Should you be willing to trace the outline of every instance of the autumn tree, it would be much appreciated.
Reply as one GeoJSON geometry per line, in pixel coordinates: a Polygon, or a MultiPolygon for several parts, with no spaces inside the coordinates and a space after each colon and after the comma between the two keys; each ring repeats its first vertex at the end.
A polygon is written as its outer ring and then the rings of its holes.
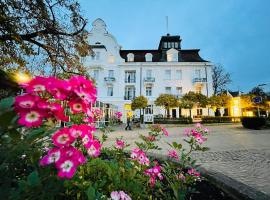
{"type": "Polygon", "coordinates": [[[55,75],[59,72],[78,73],[83,68],[80,62],[80,57],[88,55],[92,52],[87,40],[87,33],[85,29],[87,22],[80,13],[80,4],[75,0],[1,0],[0,6],[0,66],[6,69],[15,69],[19,68],[40,74],[47,72],[55,75]]]}
{"type": "Polygon", "coordinates": [[[160,94],[158,98],[155,101],[155,105],[158,106],[164,107],[166,110],[167,116],[169,119],[170,115],[170,108],[178,107],[179,105],[178,99],[173,95],[169,94],[160,94]]]}
{"type": "Polygon", "coordinates": [[[144,110],[145,106],[146,108],[148,104],[148,101],[146,97],[142,96],[139,96],[135,98],[132,101],[131,105],[131,109],[134,110],[139,109],[140,111],[140,119],[142,123],[143,120],[144,110]],[[141,114],[141,110],[143,110],[143,115],[141,114]]]}
{"type": "Polygon", "coordinates": [[[214,95],[216,95],[220,93],[224,90],[225,90],[227,85],[232,82],[230,74],[226,72],[222,65],[218,64],[220,65],[217,65],[213,66],[212,71],[213,89],[214,95]]]}

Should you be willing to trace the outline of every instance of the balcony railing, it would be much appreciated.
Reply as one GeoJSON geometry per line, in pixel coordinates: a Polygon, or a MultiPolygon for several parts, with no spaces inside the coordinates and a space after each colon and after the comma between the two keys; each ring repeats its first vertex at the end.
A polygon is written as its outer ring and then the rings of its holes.
{"type": "Polygon", "coordinates": [[[207,82],[207,79],[205,78],[194,78],[193,81],[193,83],[203,83],[207,82]]]}
{"type": "Polygon", "coordinates": [[[124,96],[124,100],[133,100],[135,97],[136,96],[124,96]]]}
{"type": "Polygon", "coordinates": [[[125,83],[135,83],[136,81],[135,77],[134,79],[132,78],[130,79],[125,79],[125,83]]]}
{"type": "Polygon", "coordinates": [[[152,83],[155,82],[155,78],[153,77],[145,77],[144,80],[144,82],[152,83]]]}
{"type": "Polygon", "coordinates": [[[111,82],[115,81],[115,77],[104,77],[104,80],[107,82],[111,82]]]}

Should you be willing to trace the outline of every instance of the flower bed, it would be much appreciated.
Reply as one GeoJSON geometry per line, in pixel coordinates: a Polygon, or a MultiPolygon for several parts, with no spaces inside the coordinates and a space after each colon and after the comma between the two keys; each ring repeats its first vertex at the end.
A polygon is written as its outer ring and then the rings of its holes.
{"type": "Polygon", "coordinates": [[[127,154],[125,150],[129,145],[119,137],[111,148],[102,146],[108,136],[106,130],[99,138],[95,136],[95,121],[100,113],[90,107],[96,100],[96,90],[92,82],[80,76],[73,76],[67,80],[62,80],[52,77],[47,78],[37,77],[24,86],[26,93],[15,98],[14,104],[5,100],[0,103],[1,111],[0,119],[1,123],[0,133],[2,138],[0,147],[1,151],[0,157],[1,167],[0,175],[1,197],[5,199],[129,199],[184,199],[193,193],[195,185],[203,179],[197,169],[196,161],[189,156],[195,151],[206,151],[207,147],[202,146],[207,141],[208,129],[197,123],[194,128],[185,130],[185,142],[189,145],[189,149],[182,148],[182,143],[172,142],[167,155],[176,162],[168,161],[162,161],[146,156],[150,150],[162,150],[156,143],[164,137],[169,137],[168,131],[160,125],[152,125],[147,136],[141,135],[140,140],[136,142],[137,147],[127,154]],[[56,128],[57,120],[66,121],[66,127],[56,128]]]}

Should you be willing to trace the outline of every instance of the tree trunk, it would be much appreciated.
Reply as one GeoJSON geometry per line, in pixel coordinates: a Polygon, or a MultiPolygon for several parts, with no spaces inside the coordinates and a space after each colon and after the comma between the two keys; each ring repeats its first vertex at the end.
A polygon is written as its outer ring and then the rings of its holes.
{"type": "Polygon", "coordinates": [[[170,116],[170,110],[171,109],[167,108],[167,118],[171,117],[170,116]]]}
{"type": "Polygon", "coordinates": [[[191,115],[191,111],[193,110],[189,109],[190,117],[193,117],[191,115]]]}

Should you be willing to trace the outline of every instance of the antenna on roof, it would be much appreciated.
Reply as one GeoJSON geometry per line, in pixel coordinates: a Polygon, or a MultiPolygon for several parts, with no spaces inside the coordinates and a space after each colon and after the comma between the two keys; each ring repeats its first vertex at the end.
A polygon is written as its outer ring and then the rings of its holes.
{"type": "Polygon", "coordinates": [[[168,16],[166,16],[166,26],[167,36],[169,34],[168,27],[168,16]]]}

